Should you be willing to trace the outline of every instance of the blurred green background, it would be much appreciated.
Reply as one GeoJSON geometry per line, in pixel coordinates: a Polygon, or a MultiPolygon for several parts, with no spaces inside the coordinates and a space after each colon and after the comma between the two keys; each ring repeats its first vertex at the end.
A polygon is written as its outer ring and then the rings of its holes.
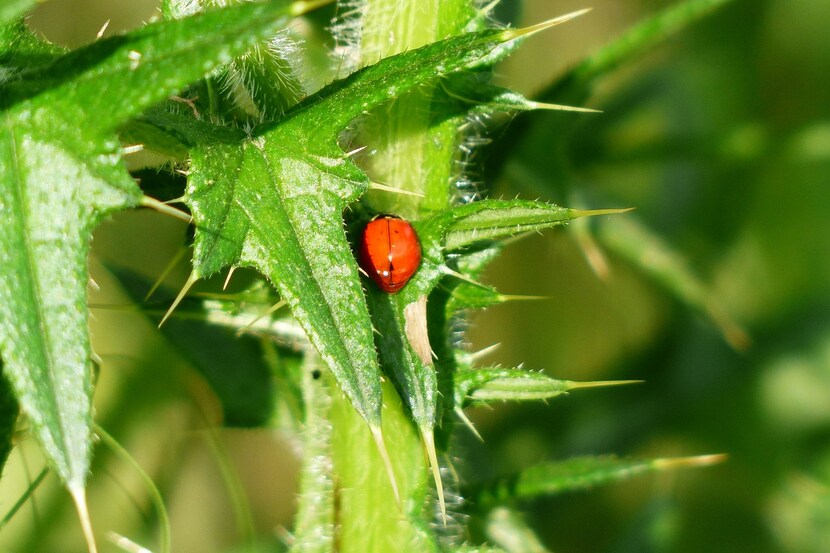
{"type": "MultiPolygon", "coordinates": [[[[629,218],[685,258],[685,265],[706,284],[708,300],[731,315],[752,337],[744,352],[731,348],[713,323],[649,274],[647,258],[627,259],[607,245],[627,229],[595,222],[517,241],[487,270],[486,279],[504,293],[547,296],[543,301],[507,303],[475,316],[469,334],[472,350],[502,344],[481,363],[543,369],[553,376],[575,380],[644,379],[643,385],[580,392],[547,404],[506,405],[470,413],[486,441],[482,444],[459,428],[456,464],[462,478],[473,482],[509,473],[538,462],[579,455],[612,453],[642,457],[726,453],[729,461],[713,468],[659,475],[519,506],[552,552],[830,552],[830,73],[830,0],[737,0],[602,81],[587,106],[603,110],[603,115],[581,115],[552,172],[550,148],[563,140],[557,118],[535,113],[520,116],[534,125],[534,143],[514,150],[493,186],[493,195],[538,197],[567,205],[576,197],[588,207],[634,206],[629,218]],[[607,274],[598,276],[585,257],[585,235],[607,263],[607,274]]],[[[91,328],[102,365],[96,398],[97,420],[119,439],[163,488],[172,515],[175,551],[227,552],[248,529],[276,540],[290,527],[297,462],[293,444],[278,430],[209,430],[218,416],[216,401],[182,356],[153,332],[153,324],[128,309],[95,309],[91,328]],[[235,494],[244,494],[251,507],[247,518],[235,494]]],[[[556,76],[634,23],[673,2],[645,0],[601,0],[587,16],[530,39],[498,72],[498,80],[532,97],[556,76]]],[[[124,305],[126,300],[98,261],[130,263],[153,279],[176,253],[186,233],[183,225],[152,213],[136,212],[119,216],[97,232],[91,264],[99,290],[91,292],[92,305],[124,305]]],[[[91,509],[96,528],[109,529],[152,543],[153,513],[135,473],[99,445],[91,485],[91,509]]],[[[79,551],[82,543],[69,499],[50,475],[31,501],[0,534],[0,550],[31,552],[79,551]]],[[[31,23],[59,43],[76,46],[89,41],[108,19],[108,34],[138,25],[156,13],[153,1],[53,0],[39,7],[31,23]]],[[[22,438],[0,482],[0,504],[8,509],[44,464],[33,439],[22,438]]],[[[520,10],[504,0],[519,24],[530,24],[586,6],[579,1],[528,0],[520,10]]],[[[187,277],[182,264],[168,279],[174,287],[187,277]]]]}

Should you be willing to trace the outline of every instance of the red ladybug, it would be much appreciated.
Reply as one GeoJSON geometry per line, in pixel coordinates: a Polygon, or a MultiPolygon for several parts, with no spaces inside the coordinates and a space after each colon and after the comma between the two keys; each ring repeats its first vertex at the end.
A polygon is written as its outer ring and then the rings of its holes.
{"type": "Polygon", "coordinates": [[[400,218],[389,216],[381,216],[368,223],[362,233],[360,243],[359,261],[362,268],[375,283],[386,293],[395,293],[404,287],[420,266],[422,256],[420,242],[414,229],[410,223],[400,218]]]}

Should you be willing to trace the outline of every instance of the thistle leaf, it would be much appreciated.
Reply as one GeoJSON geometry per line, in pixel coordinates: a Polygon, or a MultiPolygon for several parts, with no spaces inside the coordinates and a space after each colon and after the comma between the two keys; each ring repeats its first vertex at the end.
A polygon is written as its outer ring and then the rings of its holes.
{"type": "MultiPolygon", "coordinates": [[[[126,120],[245,49],[266,34],[274,32],[288,9],[284,4],[252,4],[179,21],[153,24],[126,35],[106,39],[16,74],[3,85],[0,119],[0,210],[4,221],[0,234],[0,348],[9,379],[52,464],[73,495],[80,513],[85,511],[83,492],[91,452],[91,353],[87,328],[88,314],[86,305],[87,257],[92,230],[107,214],[140,204],[141,193],[124,168],[113,130],[126,120]]],[[[24,54],[30,38],[19,32],[7,41],[10,31],[3,29],[2,45],[18,45],[13,57],[24,54]]]]}
{"type": "Polygon", "coordinates": [[[501,481],[482,490],[482,499],[487,502],[500,502],[510,499],[531,499],[541,496],[557,495],[569,491],[588,488],[623,480],[643,474],[674,469],[703,467],[722,462],[726,459],[726,455],[704,455],[692,457],[645,459],[622,459],[612,456],[594,456],[578,457],[564,461],[539,464],[524,470],[511,479],[501,481]]]}

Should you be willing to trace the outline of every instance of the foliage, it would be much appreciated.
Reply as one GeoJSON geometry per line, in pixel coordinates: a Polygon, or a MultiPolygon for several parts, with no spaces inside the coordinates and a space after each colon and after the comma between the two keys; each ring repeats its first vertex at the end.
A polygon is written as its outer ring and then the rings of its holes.
{"type": "MultiPolygon", "coordinates": [[[[749,337],[728,313],[751,314],[751,306],[725,305],[731,272],[712,285],[672,243],[681,241],[654,222],[662,203],[617,189],[585,186],[573,165],[595,167],[625,159],[646,160],[650,151],[616,151],[605,138],[641,108],[640,91],[621,88],[604,101],[605,116],[583,108],[609,76],[728,2],[724,0],[686,0],[658,11],[548,83],[537,102],[490,83],[494,67],[539,33],[585,13],[580,11],[520,30],[499,24],[497,3],[358,0],[327,2],[164,0],[157,20],[70,51],[52,44],[31,31],[22,18],[36,3],[23,0],[0,7],[0,259],[0,355],[4,361],[0,392],[0,462],[4,463],[19,427],[36,436],[49,468],[72,496],[90,552],[107,530],[113,545],[127,551],[160,540],[160,551],[170,551],[178,539],[163,500],[177,491],[172,441],[159,445],[161,462],[148,471],[127,439],[151,414],[190,397],[187,418],[197,418],[233,510],[237,543],[212,543],[212,550],[282,551],[545,551],[545,543],[560,543],[517,510],[569,491],[622,481],[632,476],[724,461],[723,455],[684,456],[730,449],[724,442],[687,444],[678,458],[663,457],[674,449],[644,448],[633,458],[602,455],[615,444],[586,433],[593,447],[564,447],[539,459],[506,442],[507,470],[475,470],[475,445],[465,445],[465,436],[476,435],[499,447],[522,422],[477,431],[466,407],[550,400],[578,390],[632,382],[592,374],[574,381],[519,367],[480,363],[485,353],[471,353],[465,332],[474,311],[521,299],[479,282],[517,249],[514,238],[565,225],[595,274],[580,279],[587,285],[622,270],[654,284],[683,309],[702,314],[736,351],[750,347],[749,337]],[[236,474],[218,428],[276,428],[300,455],[297,509],[279,541],[248,507],[246,473],[236,474]],[[353,252],[360,231],[371,218],[385,212],[412,220],[424,251],[420,269],[399,293],[384,293],[362,274],[353,252]],[[184,283],[177,295],[160,269],[161,250],[106,261],[106,245],[89,250],[93,233],[117,244],[129,236],[111,230],[130,217],[143,217],[135,227],[148,241],[166,221],[137,212],[143,206],[186,221],[193,256],[186,269],[169,267],[184,283]],[[103,509],[85,504],[109,461],[109,450],[136,475],[156,514],[137,525],[109,521],[103,509]],[[160,326],[128,341],[93,321],[115,346],[105,353],[148,359],[121,376],[123,389],[108,398],[106,383],[120,363],[93,353],[88,330],[91,303],[97,319],[121,316],[126,301],[131,313],[160,326]],[[87,292],[90,258],[97,280],[121,294],[111,305],[96,305],[87,292]],[[511,113],[543,111],[519,116],[484,165],[478,157],[489,149],[486,138],[511,113]],[[547,199],[496,199],[488,196],[504,182],[547,199]],[[99,410],[93,425],[93,383],[99,410]]],[[[74,541],[39,531],[20,539],[24,550],[76,550],[74,541]]],[[[641,352],[617,358],[630,379],[633,359],[666,364],[667,354],[641,352]]],[[[4,527],[45,478],[45,471],[25,491],[0,526],[4,527]]],[[[669,550],[679,534],[639,540],[655,550],[669,550]]],[[[702,155],[706,138],[679,141],[678,150],[702,155]]],[[[585,313],[573,313],[555,323],[579,328],[585,313]]],[[[262,481],[282,480],[282,468],[258,472],[262,481]]],[[[557,423],[560,441],[582,427],[572,420],[572,431],[557,423]]],[[[680,340],[652,330],[654,345],[680,340]]],[[[592,404],[587,389],[567,404],[592,404]]],[[[572,255],[561,271],[574,271],[583,261],[572,255]]],[[[622,309],[634,317],[650,299],[622,309]]],[[[175,434],[192,423],[162,423],[175,434]]],[[[780,538],[803,550],[785,527],[780,538]]],[[[526,334],[525,322],[501,327],[526,334]]],[[[602,521],[590,516],[581,522],[583,530],[602,521]]],[[[47,510],[54,515],[64,503],[53,499],[47,510]]],[[[822,507],[801,506],[816,518],[822,507]]],[[[820,519],[808,531],[821,535],[820,519]]]]}

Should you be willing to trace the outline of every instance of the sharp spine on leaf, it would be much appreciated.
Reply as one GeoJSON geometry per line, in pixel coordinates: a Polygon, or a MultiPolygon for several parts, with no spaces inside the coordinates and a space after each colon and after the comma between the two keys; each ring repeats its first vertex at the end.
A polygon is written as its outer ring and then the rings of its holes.
{"type": "Polygon", "coordinates": [[[159,329],[169,317],[178,305],[183,299],[192,286],[199,280],[192,272],[172,304],[171,305],[158,325],[159,329]]]}
{"type": "Polygon", "coordinates": [[[446,527],[447,521],[446,505],[443,488],[442,480],[440,472],[434,440],[434,434],[432,428],[427,428],[421,427],[420,431],[429,462],[434,481],[436,488],[443,525],[446,527]]]}
{"type": "Polygon", "coordinates": [[[381,428],[378,426],[370,426],[370,429],[388,476],[397,505],[401,508],[401,498],[397,482],[389,455],[385,445],[381,428]]]}
{"type": "Polygon", "coordinates": [[[532,35],[547,29],[566,22],[591,11],[591,8],[588,8],[576,11],[545,21],[529,27],[518,29],[508,29],[503,31],[503,38],[505,42],[532,35]]]}
{"type": "Polygon", "coordinates": [[[192,222],[192,217],[188,214],[180,210],[170,206],[151,197],[147,196],[143,196],[140,205],[154,209],[159,212],[181,220],[189,224],[192,222]]]}

